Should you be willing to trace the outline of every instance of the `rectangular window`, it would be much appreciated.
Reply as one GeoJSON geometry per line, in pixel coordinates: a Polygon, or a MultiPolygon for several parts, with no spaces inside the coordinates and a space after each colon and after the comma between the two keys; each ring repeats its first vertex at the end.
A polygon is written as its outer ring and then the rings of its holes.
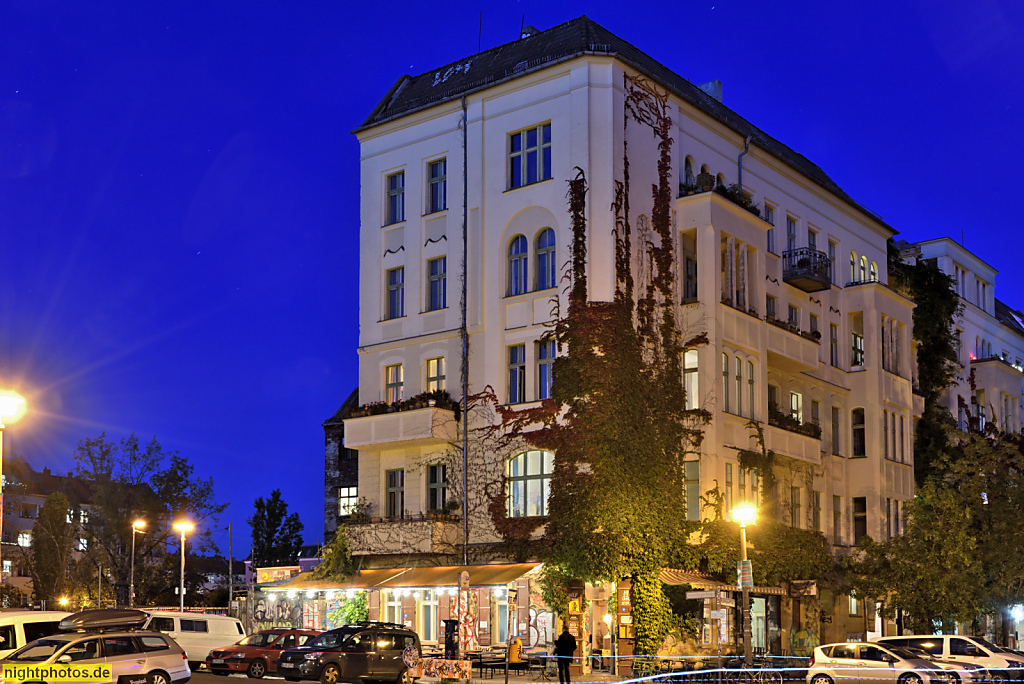
{"type": "Polygon", "coordinates": [[[817,491],[812,491],[812,529],[817,532],[822,532],[821,521],[821,492],[817,491]]]}
{"type": "Polygon", "coordinates": [[[27,548],[31,546],[32,535],[31,531],[21,531],[18,536],[17,542],[19,546],[27,548]]]}
{"type": "Polygon", "coordinates": [[[797,246],[796,229],[797,223],[794,218],[787,216],[787,225],[786,229],[787,233],[787,250],[794,250],[797,246]]]}
{"type": "Polygon", "coordinates": [[[435,213],[447,209],[446,182],[446,158],[428,163],[428,202],[427,213],[435,213]]]}
{"type": "Polygon", "coordinates": [[[755,389],[754,366],[753,362],[747,361],[747,368],[748,400],[748,417],[753,419],[755,416],[755,389]]]}
{"type": "Polygon", "coordinates": [[[759,479],[756,471],[750,470],[750,502],[758,506],[759,496],[759,479]]]}
{"type": "Polygon", "coordinates": [[[725,466],[725,506],[726,514],[733,509],[733,465],[728,462],[725,466]]]}
{"type": "Polygon", "coordinates": [[[551,161],[551,144],[552,140],[551,123],[539,126],[514,133],[509,136],[509,188],[516,188],[552,178],[551,161]]]}
{"type": "Polygon", "coordinates": [[[770,295],[766,295],[766,317],[770,320],[776,318],[776,297],[770,295]]]}
{"type": "Polygon", "coordinates": [[[851,617],[860,615],[860,609],[861,603],[855,595],[851,594],[850,593],[849,597],[848,609],[848,613],[851,617]]]}
{"type": "Polygon", "coordinates": [[[832,406],[831,409],[831,453],[836,456],[840,456],[840,411],[839,407],[832,406]]]}
{"type": "Polygon", "coordinates": [[[730,393],[730,372],[729,357],[726,353],[722,353],[723,395],[723,401],[722,410],[725,412],[731,412],[730,393]]]}
{"type": "Polygon", "coordinates": [[[507,399],[509,404],[521,403],[526,401],[526,377],[525,344],[508,346],[508,362],[507,366],[508,376],[508,390],[507,399]]]}
{"type": "Polygon", "coordinates": [[[699,403],[698,351],[694,349],[689,349],[684,352],[683,380],[684,386],[684,409],[691,410],[699,408],[700,402],[699,403]]]}
{"type": "Polygon", "coordinates": [[[859,545],[861,541],[867,534],[868,527],[867,514],[866,497],[853,497],[853,504],[854,545],[859,545]]]}
{"type": "Polygon", "coordinates": [[[832,366],[837,368],[840,367],[839,350],[839,346],[838,342],[839,332],[838,325],[833,323],[834,324],[830,324],[830,362],[832,366]]]}
{"type": "Polygon", "coordinates": [[[788,307],[788,320],[789,324],[798,328],[799,328],[800,324],[800,313],[799,308],[795,306],[790,304],[788,307]]]}
{"type": "Polygon", "coordinates": [[[801,423],[803,422],[802,407],[802,396],[800,393],[790,392],[790,417],[801,423]]]}
{"type": "Polygon", "coordinates": [[[902,414],[899,419],[899,424],[900,428],[899,435],[899,440],[900,462],[906,463],[905,448],[905,420],[902,414]]]}
{"type": "Polygon", "coordinates": [[[892,500],[888,498],[886,500],[886,539],[890,539],[892,536],[892,500]]]}
{"type": "Polygon", "coordinates": [[[431,392],[444,390],[446,377],[445,372],[445,361],[444,357],[431,358],[426,360],[426,391],[431,392]]]}
{"type": "Polygon", "coordinates": [[[897,535],[901,534],[900,521],[900,502],[897,500],[893,500],[893,533],[897,535]]]}
{"type": "Polygon", "coordinates": [[[890,459],[890,454],[888,445],[889,435],[889,430],[888,426],[889,422],[888,417],[889,416],[888,411],[883,411],[883,454],[885,459],[890,459]]]}
{"type": "Polygon", "coordinates": [[[830,240],[828,244],[829,272],[830,283],[836,284],[835,274],[835,270],[834,266],[836,261],[837,245],[836,243],[830,240]]]}
{"type": "Polygon", "coordinates": [[[793,486],[791,488],[790,506],[791,510],[791,527],[799,529],[801,526],[801,492],[799,487],[793,486]]]}
{"type": "Polygon", "coordinates": [[[447,308],[446,276],[446,255],[428,260],[428,292],[429,296],[428,305],[428,311],[434,311],[447,308]]]}
{"type": "Polygon", "coordinates": [[[387,284],[387,301],[386,306],[385,319],[392,319],[404,316],[404,267],[386,270],[387,284]]]}
{"type": "Polygon", "coordinates": [[[551,393],[553,378],[553,364],[555,356],[556,344],[553,340],[541,341],[537,343],[538,387],[538,399],[541,400],[551,398],[551,393]]]}
{"type": "Polygon", "coordinates": [[[855,332],[851,333],[851,366],[855,367],[864,365],[864,340],[863,336],[855,332]]]}
{"type": "Polygon", "coordinates": [[[735,359],[735,383],[736,405],[736,415],[740,416],[744,415],[743,404],[744,387],[743,384],[743,360],[737,356],[735,359]]]}
{"type": "Polygon", "coordinates": [[[833,543],[835,546],[839,546],[843,544],[842,527],[842,501],[840,496],[833,495],[833,543]]]}
{"type": "Polygon", "coordinates": [[[808,248],[813,251],[817,251],[817,232],[808,228],[808,248]]]}
{"type": "Polygon", "coordinates": [[[384,368],[385,382],[385,394],[384,399],[386,403],[391,404],[402,401],[403,397],[403,386],[404,384],[402,364],[388,365],[384,368]]]}
{"type": "Polygon", "coordinates": [[[764,211],[764,220],[772,226],[767,232],[767,250],[772,253],[776,253],[774,236],[774,207],[765,204],[764,211]]]}
{"type": "Polygon", "coordinates": [[[811,333],[819,331],[819,317],[814,314],[810,314],[809,318],[810,328],[811,333]]]}
{"type": "Polygon", "coordinates": [[[404,517],[404,470],[400,469],[386,471],[386,499],[385,514],[387,518],[395,519],[404,517]]]}
{"type": "Polygon", "coordinates": [[[683,298],[688,301],[697,299],[698,295],[697,263],[696,259],[690,256],[684,256],[684,277],[683,298]]]}
{"type": "Polygon", "coordinates": [[[739,500],[742,504],[747,502],[746,487],[746,471],[741,467],[737,470],[738,480],[738,492],[739,500]]]}
{"type": "Polygon", "coordinates": [[[865,411],[862,407],[852,410],[852,418],[851,422],[852,428],[852,457],[866,457],[866,438],[865,411]]]}
{"type": "Polygon", "coordinates": [[[687,520],[694,521],[700,521],[700,500],[699,477],[699,461],[686,461],[684,464],[685,488],[685,499],[687,514],[687,520]]]}
{"type": "Polygon", "coordinates": [[[427,502],[429,511],[439,511],[443,510],[447,501],[447,466],[443,464],[428,465],[427,472],[427,502]]]}
{"type": "Polygon", "coordinates": [[[779,403],[779,395],[780,391],[777,386],[769,384],[768,387],[768,402],[770,410],[781,410],[779,403]]]}
{"type": "Polygon", "coordinates": [[[403,171],[386,176],[386,196],[385,225],[388,225],[404,221],[404,191],[405,187],[403,171]]]}
{"type": "Polygon", "coordinates": [[[812,400],[811,405],[811,413],[810,420],[812,424],[816,425],[820,425],[820,405],[818,401],[812,400]]]}
{"type": "Polygon", "coordinates": [[[432,643],[437,641],[439,622],[438,589],[424,589],[422,601],[420,604],[420,614],[421,624],[419,633],[423,642],[432,643]]]}
{"type": "Polygon", "coordinates": [[[358,501],[357,487],[354,486],[350,487],[339,487],[337,491],[338,505],[338,516],[346,516],[351,514],[357,505],[358,501]]]}

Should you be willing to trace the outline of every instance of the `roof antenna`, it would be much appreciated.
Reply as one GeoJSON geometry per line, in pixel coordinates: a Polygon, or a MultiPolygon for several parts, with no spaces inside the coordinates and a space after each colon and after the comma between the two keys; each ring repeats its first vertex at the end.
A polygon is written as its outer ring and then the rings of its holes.
{"type": "Polygon", "coordinates": [[[483,13],[481,9],[480,14],[479,20],[478,43],[478,53],[480,53],[482,48],[482,15],[483,13]]]}
{"type": "Polygon", "coordinates": [[[522,38],[523,30],[525,27],[525,13],[523,13],[521,21],[521,25],[519,37],[522,38]]]}

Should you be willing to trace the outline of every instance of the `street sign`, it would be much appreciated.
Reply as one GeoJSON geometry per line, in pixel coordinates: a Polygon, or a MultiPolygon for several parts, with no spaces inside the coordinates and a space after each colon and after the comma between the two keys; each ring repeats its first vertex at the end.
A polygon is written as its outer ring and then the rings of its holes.
{"type": "Polygon", "coordinates": [[[686,594],[686,599],[690,600],[707,599],[715,599],[718,595],[718,591],[688,591],[686,594]]]}
{"type": "Polygon", "coordinates": [[[718,601],[718,606],[725,608],[731,608],[735,607],[736,603],[734,599],[726,597],[721,597],[718,601]]]}
{"type": "Polygon", "coordinates": [[[726,620],[726,610],[722,609],[718,610],[714,610],[710,611],[710,618],[713,620],[726,620]]]}

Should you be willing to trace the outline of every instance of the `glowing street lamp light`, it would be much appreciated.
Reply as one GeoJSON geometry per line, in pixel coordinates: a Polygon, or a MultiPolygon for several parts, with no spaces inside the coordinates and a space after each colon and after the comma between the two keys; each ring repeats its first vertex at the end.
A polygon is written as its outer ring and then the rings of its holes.
{"type": "Polygon", "coordinates": [[[756,524],[757,510],[753,504],[742,504],[736,508],[730,511],[734,520],[740,524],[740,543],[741,559],[738,571],[738,578],[742,594],[742,606],[744,655],[745,667],[752,667],[752,649],[751,618],[749,606],[749,595],[750,583],[744,579],[744,571],[749,572],[750,563],[747,558],[746,545],[746,526],[756,524]]]}
{"type": "Polygon", "coordinates": [[[137,532],[141,532],[146,525],[146,521],[140,519],[133,522],[132,527],[131,565],[130,578],[129,603],[129,607],[134,607],[134,600],[135,592],[134,577],[135,551],[135,538],[137,532]]]}
{"type": "Polygon", "coordinates": [[[62,607],[66,607],[67,606],[69,602],[68,598],[65,596],[59,599],[59,603],[62,607]]]}
{"type": "MultiPolygon", "coordinates": [[[[26,410],[26,403],[23,397],[13,391],[3,390],[0,394],[0,483],[2,481],[3,439],[4,419],[14,422],[22,416],[26,410]]],[[[2,523],[3,517],[2,512],[4,503],[2,487],[0,487],[0,538],[2,538],[2,523]]],[[[3,585],[3,570],[2,557],[0,557],[0,585],[3,585]]]]}
{"type": "Polygon", "coordinates": [[[186,533],[193,531],[194,527],[192,523],[185,521],[173,523],[173,529],[180,532],[181,536],[181,551],[179,596],[180,610],[184,612],[185,573],[185,537],[186,533]]]}

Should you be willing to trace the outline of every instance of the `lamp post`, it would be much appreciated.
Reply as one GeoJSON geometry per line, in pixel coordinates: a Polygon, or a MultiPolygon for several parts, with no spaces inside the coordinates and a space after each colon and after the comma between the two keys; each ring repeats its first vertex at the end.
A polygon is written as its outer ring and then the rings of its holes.
{"type": "Polygon", "coordinates": [[[135,592],[134,577],[135,551],[135,541],[136,533],[141,531],[146,525],[145,520],[137,520],[132,523],[132,540],[131,553],[130,576],[129,603],[129,607],[134,607],[134,596],[135,592]]]}
{"type": "MultiPolygon", "coordinates": [[[[2,482],[3,441],[4,417],[14,421],[21,417],[25,410],[25,400],[15,392],[3,390],[0,394],[0,484],[2,482]]],[[[2,527],[4,502],[3,497],[2,485],[0,485],[0,547],[2,547],[2,527]]],[[[3,583],[3,572],[2,553],[0,553],[0,587],[3,583]]]]}
{"type": "Polygon", "coordinates": [[[751,619],[749,603],[750,578],[749,571],[750,563],[747,558],[746,545],[746,526],[756,524],[757,511],[756,507],[750,504],[744,504],[731,511],[733,519],[740,524],[740,543],[741,559],[738,571],[738,580],[742,593],[742,606],[744,657],[745,667],[752,667],[752,648],[751,619]]]}
{"type": "Polygon", "coordinates": [[[173,528],[181,533],[181,552],[179,596],[180,610],[184,612],[185,573],[185,537],[186,533],[190,532],[195,528],[191,523],[183,521],[174,523],[173,528]]]}

